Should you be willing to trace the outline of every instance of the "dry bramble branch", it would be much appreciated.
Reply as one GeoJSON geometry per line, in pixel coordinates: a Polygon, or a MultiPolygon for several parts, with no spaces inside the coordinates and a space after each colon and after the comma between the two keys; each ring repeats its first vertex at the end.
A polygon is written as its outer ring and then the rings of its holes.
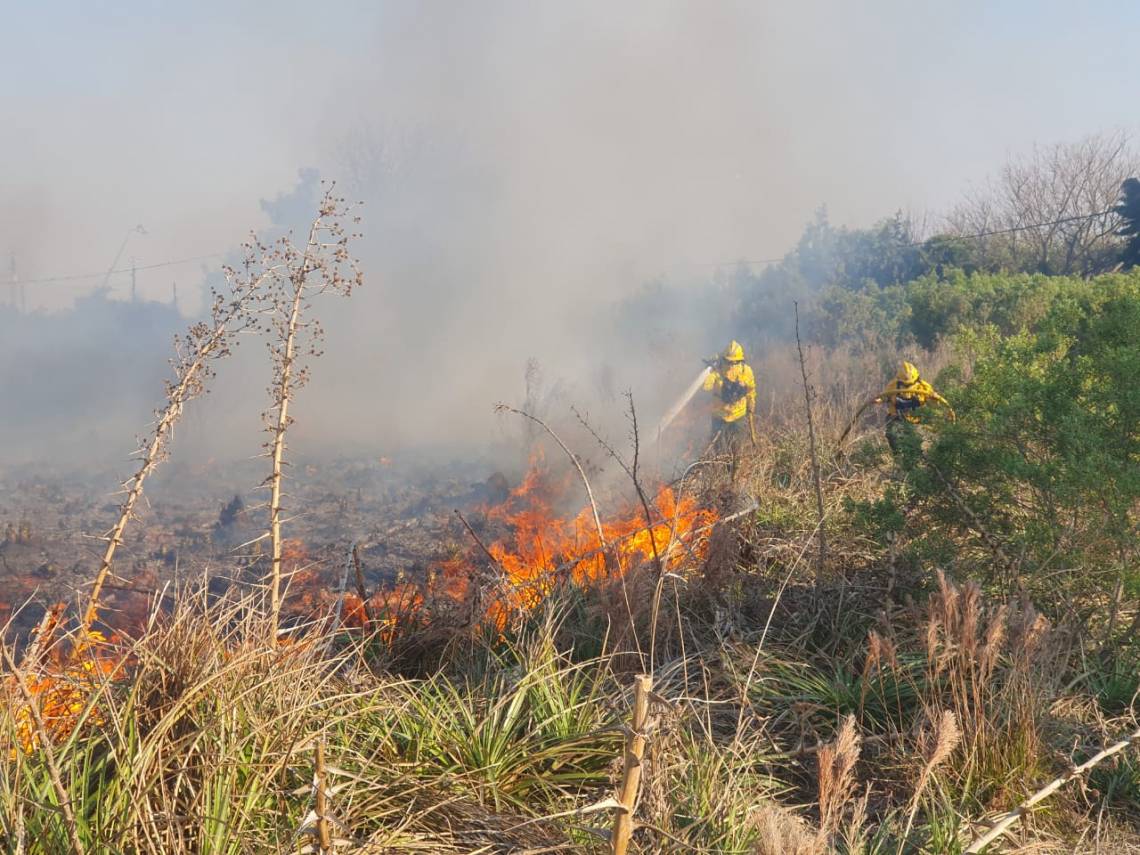
{"type": "Polygon", "coordinates": [[[138,501],[142,497],[145,480],[167,455],[167,442],[187,403],[202,394],[213,374],[212,363],[230,354],[238,334],[254,327],[256,318],[251,309],[265,282],[276,273],[272,267],[253,272],[253,256],[257,247],[253,242],[245,244],[245,260],[242,273],[228,266],[223,269],[228,283],[225,292],[214,290],[210,319],[193,324],[184,336],[176,339],[173,360],[174,378],[166,383],[166,405],[157,411],[154,429],[138,454],[139,466],[134,475],[122,485],[126,495],[121,505],[118,520],[105,537],[106,545],[81,624],[80,638],[85,637],[98,614],[99,596],[110,575],[115,554],[138,501]]]}
{"type": "MultiPolygon", "coordinates": [[[[297,390],[307,382],[309,369],[300,359],[319,356],[322,331],[317,320],[302,320],[312,297],[329,292],[348,296],[363,280],[355,259],[350,258],[348,248],[350,239],[360,237],[345,230],[354,206],[334,194],[335,184],[329,183],[303,249],[298,248],[287,234],[268,247],[262,247],[261,268],[270,272],[262,298],[269,318],[268,329],[275,337],[269,342],[273,371],[270,393],[271,406],[265,415],[270,439],[266,444],[266,455],[271,461],[271,470],[265,484],[270,490],[268,536],[270,540],[272,560],[269,579],[271,644],[275,644],[281,609],[282,544],[281,527],[283,473],[286,433],[291,422],[290,404],[297,390]]],[[[359,217],[351,216],[352,224],[359,223],[359,217]]]]}
{"type": "Polygon", "coordinates": [[[1034,793],[1019,805],[998,819],[990,830],[976,838],[963,852],[967,853],[981,853],[1035,806],[1070,781],[1077,778],[1104,760],[1140,742],[1140,729],[1101,750],[1079,765],[1073,767],[1034,793]]]}

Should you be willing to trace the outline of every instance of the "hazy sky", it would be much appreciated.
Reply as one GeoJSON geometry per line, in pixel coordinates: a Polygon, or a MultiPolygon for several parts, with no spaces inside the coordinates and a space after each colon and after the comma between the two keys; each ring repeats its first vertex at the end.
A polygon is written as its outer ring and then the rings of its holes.
{"type": "MultiPolygon", "coordinates": [[[[124,257],[143,264],[223,251],[264,220],[257,203],[288,188],[303,165],[333,176],[342,170],[346,140],[368,137],[461,149],[465,176],[458,193],[479,195],[471,170],[486,175],[486,215],[502,224],[495,252],[513,252],[513,228],[549,239],[533,253],[577,265],[583,277],[614,271],[635,279],[678,264],[780,255],[818,204],[827,203],[835,221],[860,224],[897,209],[941,209],[967,185],[997,168],[1008,153],[1109,128],[1137,128],[1140,56],[1128,34],[1140,33],[1140,4],[1125,2],[796,2],[564,2],[161,3],[84,1],[5,4],[0,103],[0,251],[15,252],[25,278],[94,271],[107,267],[127,229],[141,222],[150,234],[133,238],[124,257]]],[[[173,278],[193,286],[192,266],[139,274],[145,294],[167,295],[173,278]]],[[[446,206],[448,189],[434,182],[424,193],[446,206]]],[[[78,286],[53,285],[30,294],[72,294],[78,286]]]]}
{"type": "MultiPolygon", "coordinates": [[[[628,358],[590,337],[585,311],[662,275],[683,278],[709,272],[711,263],[782,256],[821,203],[835,222],[861,226],[894,212],[939,213],[1015,153],[1101,131],[1139,131],[1140,3],[1032,2],[616,2],[93,2],[7,4],[0,55],[0,253],[14,253],[23,279],[106,269],[128,230],[141,223],[149,234],[132,236],[120,267],[225,252],[269,221],[259,202],[292,191],[300,168],[315,168],[365,198],[364,287],[348,304],[321,308],[330,337],[299,432],[393,443],[472,432],[491,421],[490,403],[518,393],[526,358],[538,355],[553,377],[583,378],[628,358]]],[[[192,264],[139,272],[141,295],[166,300],[176,279],[184,308],[194,310],[202,272],[192,264]]],[[[252,361],[248,374],[229,370],[213,406],[245,409],[264,388],[264,366],[252,361]]],[[[62,307],[97,280],[27,286],[30,306],[62,307]]],[[[656,394],[671,395],[663,382],[644,381],[656,394]]],[[[115,294],[125,296],[130,279],[118,275],[115,294]]],[[[65,343],[43,344],[61,360],[65,343]]],[[[208,425],[212,410],[191,417],[208,425]]]]}

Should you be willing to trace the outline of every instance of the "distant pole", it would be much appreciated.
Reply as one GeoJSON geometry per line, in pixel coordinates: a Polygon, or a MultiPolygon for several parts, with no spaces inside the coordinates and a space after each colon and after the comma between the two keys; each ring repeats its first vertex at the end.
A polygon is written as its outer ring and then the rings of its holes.
{"type": "Polygon", "coordinates": [[[102,288],[106,289],[109,285],[110,276],[115,272],[115,268],[121,257],[132,234],[138,234],[145,235],[148,233],[141,224],[128,230],[114,258],[103,279],[102,288]]]}
{"type": "Polygon", "coordinates": [[[178,302],[177,283],[172,281],[172,307],[177,311],[179,307],[178,302]]]}
{"type": "Polygon", "coordinates": [[[137,302],[137,278],[136,261],[133,256],[131,259],[131,303],[137,302]]]}
{"type": "Polygon", "coordinates": [[[21,314],[26,313],[26,292],[24,284],[19,281],[15,252],[10,254],[10,302],[13,309],[18,310],[21,314]]]}

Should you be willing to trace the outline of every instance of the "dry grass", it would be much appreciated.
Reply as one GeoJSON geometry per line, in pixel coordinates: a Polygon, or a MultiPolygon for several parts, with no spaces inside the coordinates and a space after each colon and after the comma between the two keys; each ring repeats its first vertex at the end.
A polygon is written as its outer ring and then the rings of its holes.
{"type": "MultiPolygon", "coordinates": [[[[586,585],[562,581],[537,608],[519,608],[504,626],[480,627],[469,604],[430,588],[385,599],[370,636],[318,620],[272,646],[278,605],[257,590],[214,601],[203,586],[179,591],[137,638],[97,643],[100,666],[83,681],[65,682],[68,709],[53,727],[42,716],[47,695],[20,691],[27,676],[63,680],[75,649],[91,650],[88,636],[63,637],[31,662],[5,666],[6,705],[0,717],[0,852],[248,853],[314,851],[389,853],[603,852],[619,779],[632,673],[653,673],[640,792],[630,829],[631,852],[872,854],[958,851],[972,835],[969,820],[1010,808],[1063,769],[1075,745],[1099,745],[1134,712],[1134,700],[1110,719],[1087,679],[1095,672],[1070,629],[1052,625],[1025,599],[999,600],[974,581],[958,581],[866,536],[852,523],[851,503],[874,501],[898,484],[871,441],[865,461],[837,455],[834,442],[852,403],[867,392],[851,379],[869,360],[853,357],[824,379],[820,355],[808,351],[804,368],[819,390],[820,492],[816,491],[804,431],[775,420],[728,485],[721,466],[698,467],[676,489],[731,513],[745,492],[759,504],[736,525],[713,530],[664,575],[650,561],[628,564],[620,577],[586,585]],[[829,548],[822,574],[810,569],[821,498],[829,548]]],[[[1054,800],[1018,829],[1024,851],[1058,851],[1095,840],[1104,852],[1140,848],[1136,814],[1112,802],[1113,793],[1140,784],[1116,767],[1106,790],[1054,800]]]]}

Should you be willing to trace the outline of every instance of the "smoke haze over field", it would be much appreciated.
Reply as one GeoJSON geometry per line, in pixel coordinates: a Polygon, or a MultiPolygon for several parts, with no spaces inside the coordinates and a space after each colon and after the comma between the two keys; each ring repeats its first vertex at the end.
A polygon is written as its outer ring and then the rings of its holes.
{"type": "MultiPolygon", "coordinates": [[[[782,256],[820,203],[836,222],[861,225],[897,210],[941,210],[1014,151],[1131,122],[1140,61],[1121,35],[1140,28],[1140,10],[1120,4],[1087,4],[1075,20],[1071,4],[760,3],[290,3],[234,4],[58,3],[7,11],[2,104],[8,131],[0,140],[0,251],[13,254],[25,280],[106,269],[129,229],[143,223],[148,234],[131,236],[119,267],[231,252],[249,229],[303,223],[316,193],[310,168],[366,202],[361,257],[366,285],[347,302],[331,297],[314,306],[328,330],[327,349],[298,405],[297,450],[383,449],[464,440],[475,447],[495,434],[494,400],[521,400],[526,360],[537,356],[548,378],[568,381],[567,400],[603,407],[610,392],[629,387],[650,406],[673,396],[687,381],[661,369],[695,364],[707,319],[693,317],[693,339],[678,343],[674,366],[630,355],[606,325],[607,307],[654,278],[707,280],[715,263],[782,256]],[[1080,75],[1057,57],[1082,56],[1080,75]]],[[[91,453],[124,455],[161,392],[151,369],[114,368],[71,345],[86,319],[78,311],[59,323],[56,339],[0,341],[0,358],[36,372],[49,352],[54,366],[74,354],[73,378],[116,399],[114,423],[127,426],[120,445],[87,447],[91,453]],[[147,383],[118,400],[116,388],[147,383]]],[[[250,347],[223,370],[213,399],[192,413],[184,440],[225,453],[254,453],[268,370],[259,347],[250,347]]],[[[106,409],[69,411],[65,395],[34,411],[5,415],[3,460],[42,454],[43,424],[111,419],[106,409]]],[[[167,301],[176,280],[184,312],[201,308],[201,263],[139,271],[142,298],[167,301]]],[[[99,279],[26,285],[29,306],[61,311],[99,279]]],[[[125,299],[130,277],[116,275],[112,296],[125,299]]]]}

